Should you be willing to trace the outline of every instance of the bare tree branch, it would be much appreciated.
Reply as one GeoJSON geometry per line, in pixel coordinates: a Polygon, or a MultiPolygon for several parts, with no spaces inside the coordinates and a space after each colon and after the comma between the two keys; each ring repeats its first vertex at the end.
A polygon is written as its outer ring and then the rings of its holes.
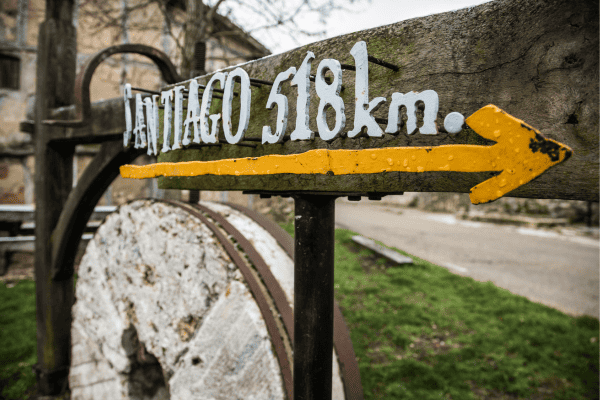
{"type": "MultiPolygon", "coordinates": [[[[192,72],[194,60],[194,47],[197,42],[215,40],[225,47],[229,47],[224,41],[239,38],[248,43],[257,43],[253,35],[264,34],[274,38],[283,35],[290,37],[297,45],[302,38],[319,38],[325,35],[324,22],[336,11],[347,10],[346,5],[361,1],[369,2],[372,0],[179,0],[125,0],[123,4],[119,1],[95,0],[80,0],[80,14],[86,21],[93,35],[109,29],[114,40],[119,41],[125,34],[124,29],[139,32],[163,32],[168,41],[173,43],[176,57],[179,61],[182,76],[189,76],[192,72]],[[316,16],[320,23],[308,26],[303,22],[308,15],[316,16]],[[223,22],[218,22],[222,15],[235,25],[223,27],[223,22]],[[127,28],[123,24],[123,14],[127,14],[127,28]]],[[[208,59],[224,61],[239,60],[237,56],[230,57],[226,56],[218,57],[213,55],[208,59]]]]}

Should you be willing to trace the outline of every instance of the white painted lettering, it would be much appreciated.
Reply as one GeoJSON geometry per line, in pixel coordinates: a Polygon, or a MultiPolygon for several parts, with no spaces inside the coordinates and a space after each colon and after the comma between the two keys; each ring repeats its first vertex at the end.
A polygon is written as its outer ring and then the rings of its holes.
{"type": "Polygon", "coordinates": [[[368,85],[368,56],[366,44],[363,40],[355,44],[351,50],[351,54],[355,60],[356,71],[355,86],[355,106],[354,127],[352,131],[348,132],[348,137],[355,137],[366,128],[368,136],[379,137],[383,136],[383,132],[381,128],[377,123],[372,115],[386,100],[384,97],[378,97],[369,102],[368,85]]]}
{"type": "Polygon", "coordinates": [[[146,127],[145,123],[143,105],[141,94],[137,93],[135,99],[136,97],[136,119],[135,128],[133,129],[133,133],[135,136],[135,141],[134,148],[145,148],[147,144],[146,139],[146,135],[144,131],[146,127]]]}
{"type": "Polygon", "coordinates": [[[339,61],[332,59],[324,59],[319,64],[315,80],[316,92],[320,99],[317,117],[317,124],[319,135],[323,140],[332,140],[338,135],[345,126],[346,118],[344,112],[344,103],[342,99],[339,95],[342,84],[342,71],[339,61]],[[327,121],[325,109],[329,103],[335,112],[335,127],[330,131],[327,121]],[[333,74],[334,78],[332,84],[327,84],[324,75],[328,68],[333,74]]]}
{"type": "Polygon", "coordinates": [[[190,135],[190,124],[193,123],[194,133],[194,143],[200,143],[200,131],[198,125],[200,117],[200,106],[198,98],[199,95],[198,90],[199,86],[197,81],[194,78],[190,83],[186,118],[183,124],[184,126],[184,133],[182,143],[183,146],[188,146],[191,142],[189,137],[190,135]]]}
{"type": "MultiPolygon", "coordinates": [[[[218,143],[218,130],[213,128],[212,132],[210,132],[208,119],[212,100],[213,90],[215,82],[219,82],[222,89],[225,85],[225,81],[228,73],[218,72],[212,76],[205,88],[203,95],[200,116],[200,125],[202,142],[207,143],[218,143]]],[[[210,118],[213,124],[219,119],[210,118]]]]}
{"type": "Polygon", "coordinates": [[[159,96],[155,94],[150,97],[144,98],[144,103],[146,111],[147,128],[148,138],[148,148],[147,155],[158,155],[158,140],[159,134],[158,107],[157,100],[159,96]]]}
{"type": "Polygon", "coordinates": [[[123,143],[125,148],[128,148],[130,146],[132,133],[132,117],[129,99],[133,98],[132,97],[131,88],[131,84],[125,84],[123,93],[125,110],[125,117],[126,129],[123,134],[123,143]]]}
{"type": "Polygon", "coordinates": [[[406,107],[407,118],[407,134],[411,136],[417,129],[416,104],[418,101],[422,101],[425,105],[423,125],[419,130],[421,134],[429,134],[427,135],[437,134],[437,129],[435,123],[439,107],[439,99],[437,93],[432,90],[426,90],[420,93],[410,92],[405,94],[399,93],[393,93],[388,116],[388,125],[385,132],[393,134],[397,133],[399,129],[400,115],[400,107],[406,107]]]}
{"type": "Polygon", "coordinates": [[[248,128],[250,116],[251,97],[250,80],[246,71],[238,67],[229,74],[226,81],[223,98],[222,116],[224,136],[228,143],[235,144],[242,141],[248,128]],[[232,134],[232,120],[231,122],[234,80],[237,76],[241,79],[240,88],[240,108],[238,129],[235,135],[232,134]]]}
{"type": "Polygon", "coordinates": [[[262,135],[262,144],[268,143],[273,144],[282,142],[287,128],[288,112],[288,101],[285,95],[280,94],[282,83],[290,79],[296,72],[296,67],[291,67],[284,72],[281,72],[276,78],[272,87],[267,103],[266,108],[272,110],[276,104],[278,109],[276,123],[276,132],[273,134],[270,126],[263,126],[262,135]]]}
{"type": "Polygon", "coordinates": [[[314,132],[310,131],[309,124],[310,88],[310,76],[311,62],[315,57],[314,53],[308,51],[300,67],[291,82],[291,86],[298,86],[298,92],[296,110],[296,125],[294,130],[291,134],[291,140],[312,140],[314,137],[314,132]]]}
{"type": "Polygon", "coordinates": [[[173,90],[169,90],[161,92],[161,102],[164,107],[164,117],[163,140],[163,144],[162,151],[163,153],[167,152],[171,150],[170,145],[171,128],[172,118],[172,113],[171,102],[173,99],[173,90]]]}
{"type": "Polygon", "coordinates": [[[174,113],[174,142],[171,150],[181,149],[182,147],[181,139],[182,133],[183,106],[183,92],[184,86],[177,86],[173,88],[175,97],[174,104],[175,102],[174,113]]]}

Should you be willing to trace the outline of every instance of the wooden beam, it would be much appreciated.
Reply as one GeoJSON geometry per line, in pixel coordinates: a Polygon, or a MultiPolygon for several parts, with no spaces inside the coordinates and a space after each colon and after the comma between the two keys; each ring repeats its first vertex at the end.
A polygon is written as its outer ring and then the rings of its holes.
{"type": "Polygon", "coordinates": [[[50,140],[54,133],[51,128],[43,124],[43,120],[48,118],[50,109],[73,104],[73,92],[76,68],[76,30],[73,23],[74,0],[64,1],[47,0],[46,5],[46,19],[40,26],[37,55],[35,167],[36,228],[35,259],[37,331],[37,353],[38,363],[36,367],[39,394],[44,395],[52,395],[62,393],[68,388],[68,373],[70,362],[70,351],[71,307],[73,303],[73,281],[72,276],[60,281],[51,279],[52,253],[52,234],[72,185],[72,161],[75,145],[67,144],[53,145],[50,140]]]}
{"type": "MultiPolygon", "coordinates": [[[[525,2],[518,0],[499,0],[471,8],[404,21],[315,43],[284,53],[241,65],[250,77],[273,82],[278,74],[293,66],[298,68],[309,50],[315,54],[312,73],[323,58],[334,58],[345,64],[354,64],[349,50],[359,41],[365,41],[369,55],[401,67],[397,72],[379,65],[369,64],[369,98],[384,97],[388,100],[374,115],[386,120],[392,93],[434,89],[439,95],[440,104],[437,125],[442,127],[444,117],[455,110],[467,117],[482,107],[491,103],[540,130],[546,137],[563,143],[573,149],[573,156],[565,162],[550,169],[534,180],[510,192],[508,197],[553,198],[598,201],[599,186],[598,89],[598,3],[581,0],[536,0],[525,2]]],[[[448,172],[387,172],[370,175],[339,176],[282,174],[269,176],[211,176],[159,178],[159,187],[165,189],[232,190],[263,190],[283,193],[307,190],[317,192],[392,192],[415,191],[468,193],[472,187],[493,176],[493,172],[460,173],[448,172]]],[[[436,135],[407,134],[404,127],[397,136],[387,134],[380,138],[349,138],[341,136],[328,143],[317,138],[313,141],[285,141],[280,144],[258,145],[254,148],[226,144],[170,151],[159,155],[159,161],[174,162],[262,156],[269,154],[296,154],[315,149],[347,149],[464,144],[493,144],[468,128],[455,135],[441,132],[436,135]]],[[[252,87],[250,119],[247,138],[260,141],[263,125],[275,126],[277,107],[272,110],[265,109],[271,86],[252,87]]],[[[354,71],[344,70],[342,78],[345,89],[340,95],[345,102],[346,132],[354,127],[354,71]]],[[[289,110],[286,136],[295,128],[297,90],[286,83],[280,92],[288,97],[289,110]]],[[[310,128],[317,132],[316,119],[319,100],[311,83],[310,128]]],[[[200,84],[206,84],[212,75],[197,78],[200,84]]],[[[234,100],[233,127],[238,121],[234,100]]],[[[215,100],[216,112],[220,111],[220,100],[215,100]]]]}
{"type": "Polygon", "coordinates": [[[53,239],[52,257],[52,278],[60,280],[67,279],[74,274],[74,262],[77,254],[76,245],[84,231],[87,223],[94,211],[94,207],[102,195],[119,173],[119,166],[132,161],[144,152],[132,147],[125,150],[120,142],[107,142],[101,146],[101,150],[94,158],[81,176],[77,185],[70,193],[65,203],[64,208],[56,224],[52,235],[53,239]]]}
{"type": "MultiPolygon", "coordinates": [[[[123,131],[125,130],[125,118],[123,101],[120,97],[107,100],[100,101],[92,103],[92,120],[90,124],[82,127],[73,127],[53,126],[47,139],[54,142],[73,143],[102,143],[106,141],[117,140],[122,140],[123,131]]],[[[73,120],[77,118],[76,110],[74,105],[57,108],[50,112],[50,119],[73,120]]],[[[37,137],[34,121],[23,121],[20,127],[21,131],[32,134],[37,137]]]]}

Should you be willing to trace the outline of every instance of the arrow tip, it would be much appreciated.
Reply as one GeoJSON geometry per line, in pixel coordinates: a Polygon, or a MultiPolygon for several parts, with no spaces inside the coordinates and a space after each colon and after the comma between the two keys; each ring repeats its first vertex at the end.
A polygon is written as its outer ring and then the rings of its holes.
{"type": "Polygon", "coordinates": [[[469,126],[481,136],[498,142],[491,148],[497,148],[497,159],[498,165],[502,165],[502,172],[498,175],[481,183],[471,189],[470,198],[473,204],[487,203],[495,200],[509,192],[527,183],[541,174],[549,168],[568,159],[572,154],[572,150],[567,146],[554,140],[545,138],[539,131],[522,121],[508,114],[494,105],[488,105],[477,111],[466,120],[469,126]]]}

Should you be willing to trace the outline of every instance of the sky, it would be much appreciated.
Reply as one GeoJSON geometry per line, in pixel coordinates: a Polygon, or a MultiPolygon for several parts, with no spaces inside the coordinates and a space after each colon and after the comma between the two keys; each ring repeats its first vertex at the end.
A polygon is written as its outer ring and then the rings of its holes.
{"type": "MultiPolygon", "coordinates": [[[[271,35],[256,33],[255,37],[275,53],[284,52],[308,43],[349,33],[389,24],[408,19],[460,9],[485,3],[491,0],[373,0],[369,2],[364,0],[347,6],[350,11],[334,11],[324,27],[327,31],[325,38],[298,38],[299,44],[289,37],[279,36],[275,38],[271,35]]],[[[308,16],[301,21],[303,25],[318,24],[317,16],[308,16]]]]}

